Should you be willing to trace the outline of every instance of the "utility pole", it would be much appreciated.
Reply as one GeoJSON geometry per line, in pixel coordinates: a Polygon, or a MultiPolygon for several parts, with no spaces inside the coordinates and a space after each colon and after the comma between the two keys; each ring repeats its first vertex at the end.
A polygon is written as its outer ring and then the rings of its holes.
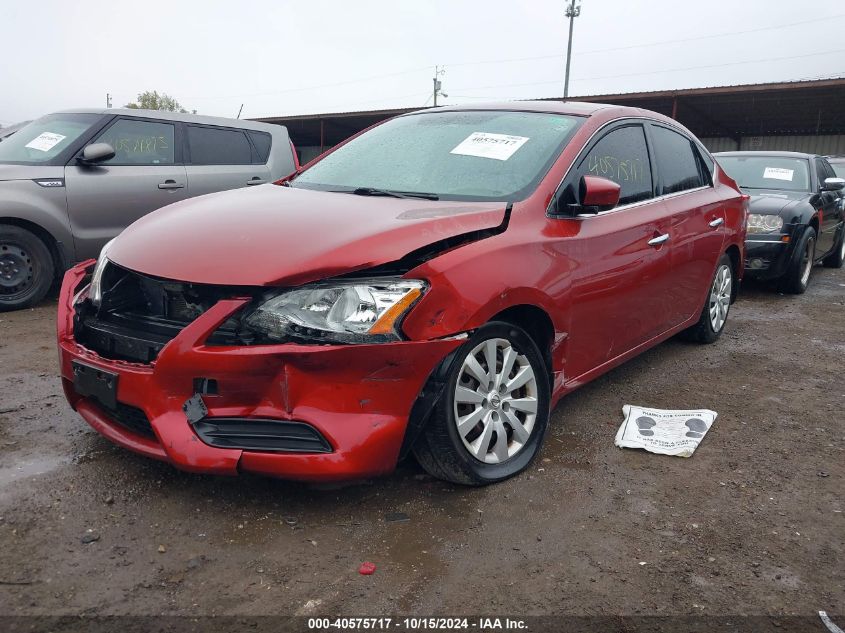
{"type": "Polygon", "coordinates": [[[112,102],[111,95],[108,93],[107,92],[106,99],[106,106],[107,108],[111,108],[112,106],[112,102]]]}
{"type": "Polygon", "coordinates": [[[436,108],[437,104],[437,99],[438,95],[448,98],[448,95],[442,91],[442,83],[438,77],[445,75],[445,69],[441,69],[439,66],[435,66],[435,73],[433,79],[433,104],[436,108]]]}
{"type": "Polygon", "coordinates": [[[565,14],[569,19],[569,33],[565,75],[564,98],[568,97],[570,71],[570,67],[572,46],[574,22],[574,19],[580,15],[581,8],[580,3],[576,8],[576,0],[569,0],[569,4],[567,5],[565,14]]]}

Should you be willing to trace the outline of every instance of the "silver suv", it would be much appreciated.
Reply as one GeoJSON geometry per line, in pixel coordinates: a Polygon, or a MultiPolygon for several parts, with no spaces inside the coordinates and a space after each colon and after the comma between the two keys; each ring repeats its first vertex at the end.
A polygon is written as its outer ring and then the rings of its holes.
{"type": "Polygon", "coordinates": [[[248,121],[167,112],[125,109],[59,111],[36,120],[0,143],[0,310],[20,309],[34,304],[43,298],[60,272],[79,261],[96,257],[102,246],[135,220],[156,209],[183,199],[218,191],[273,182],[294,172],[299,165],[285,127],[248,121]]]}

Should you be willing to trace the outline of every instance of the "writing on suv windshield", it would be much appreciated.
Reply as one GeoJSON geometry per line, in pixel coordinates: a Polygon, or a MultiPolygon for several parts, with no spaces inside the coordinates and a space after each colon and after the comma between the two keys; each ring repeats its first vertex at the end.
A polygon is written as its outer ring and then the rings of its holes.
{"type": "Polygon", "coordinates": [[[578,117],[544,113],[501,111],[460,111],[423,113],[399,117],[374,128],[331,153],[303,173],[292,182],[293,187],[332,191],[397,193],[402,197],[423,197],[431,199],[472,200],[517,200],[525,197],[534,189],[584,119],[578,117]]]}
{"type": "Polygon", "coordinates": [[[763,155],[751,157],[745,156],[720,156],[718,162],[730,177],[734,179],[741,188],[804,191],[809,191],[809,179],[808,164],[805,159],[797,158],[789,158],[763,155]]]}

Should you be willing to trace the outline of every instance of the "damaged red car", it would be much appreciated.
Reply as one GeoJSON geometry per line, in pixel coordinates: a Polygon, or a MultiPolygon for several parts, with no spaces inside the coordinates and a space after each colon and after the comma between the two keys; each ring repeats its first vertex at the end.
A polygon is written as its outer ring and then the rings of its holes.
{"type": "Polygon", "coordinates": [[[188,471],[233,475],[242,471],[302,480],[358,479],[389,473],[410,452],[431,475],[462,484],[481,485],[505,479],[527,468],[542,447],[552,407],[568,392],[677,333],[707,344],[721,335],[742,271],[747,201],[696,138],[670,118],[639,109],[583,103],[525,102],[467,108],[448,107],[402,115],[355,136],[283,182],[195,198],[168,206],[137,221],[104,248],[99,260],[81,264],[66,273],[60,299],[58,331],[63,387],[72,406],[100,433],[123,447],[188,471]]]}

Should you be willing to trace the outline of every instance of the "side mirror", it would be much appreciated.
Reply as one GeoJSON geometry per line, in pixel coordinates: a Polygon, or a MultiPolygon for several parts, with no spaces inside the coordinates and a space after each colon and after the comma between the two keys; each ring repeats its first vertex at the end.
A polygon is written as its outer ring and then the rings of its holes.
{"type": "Polygon", "coordinates": [[[85,147],[81,157],[79,157],[78,161],[84,164],[95,164],[113,158],[115,155],[115,150],[109,143],[95,143],[85,147]]]}
{"type": "Polygon", "coordinates": [[[585,175],[580,179],[578,200],[581,207],[580,211],[584,213],[596,213],[609,210],[618,205],[620,199],[621,187],[619,184],[608,179],[596,176],[585,175]]]}
{"type": "Polygon", "coordinates": [[[845,179],[839,178],[833,177],[835,178],[826,178],[822,184],[821,191],[841,191],[845,186],[845,179]]]}

